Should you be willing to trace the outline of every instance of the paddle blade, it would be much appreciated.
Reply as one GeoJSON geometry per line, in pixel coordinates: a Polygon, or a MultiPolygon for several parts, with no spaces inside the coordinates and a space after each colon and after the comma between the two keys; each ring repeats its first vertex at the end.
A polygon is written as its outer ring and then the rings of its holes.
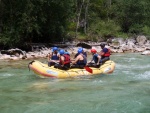
{"type": "Polygon", "coordinates": [[[87,66],[83,67],[87,70],[86,71],[90,72],[88,73],[93,73],[93,70],[87,66]]]}

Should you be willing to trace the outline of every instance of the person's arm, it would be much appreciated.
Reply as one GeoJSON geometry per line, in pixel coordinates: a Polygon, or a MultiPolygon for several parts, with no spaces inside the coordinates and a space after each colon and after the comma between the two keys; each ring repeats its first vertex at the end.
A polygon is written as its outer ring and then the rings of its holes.
{"type": "Polygon", "coordinates": [[[64,66],[64,56],[60,56],[62,62],[62,66],[64,66]]]}
{"type": "Polygon", "coordinates": [[[101,57],[99,55],[97,56],[98,60],[97,65],[99,65],[101,57]]]}
{"type": "Polygon", "coordinates": [[[51,56],[50,52],[47,57],[48,62],[50,62],[51,56]]]}
{"type": "Polygon", "coordinates": [[[101,56],[105,55],[104,54],[103,49],[100,53],[101,56]]]}
{"type": "Polygon", "coordinates": [[[73,62],[71,63],[74,64],[79,60],[80,56],[77,56],[73,62]]]}

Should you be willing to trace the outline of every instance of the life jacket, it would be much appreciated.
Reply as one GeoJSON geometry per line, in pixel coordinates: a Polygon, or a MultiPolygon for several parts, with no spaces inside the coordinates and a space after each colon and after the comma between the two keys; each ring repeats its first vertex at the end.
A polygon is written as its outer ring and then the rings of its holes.
{"type": "Polygon", "coordinates": [[[77,63],[79,65],[86,65],[87,61],[87,60],[86,56],[82,54],[83,58],[83,60],[78,60],[77,63]]]}
{"type": "Polygon", "coordinates": [[[87,57],[87,53],[85,52],[83,52],[83,54],[86,58],[87,57]]]}
{"type": "Polygon", "coordinates": [[[53,54],[52,52],[52,55],[51,60],[59,60],[59,58],[57,54],[53,54]]]}
{"type": "Polygon", "coordinates": [[[101,56],[103,57],[108,57],[112,54],[110,54],[110,49],[107,48],[108,51],[104,53],[105,54],[101,56]]]}
{"type": "MultiPolygon", "coordinates": [[[[67,64],[71,63],[70,62],[70,55],[66,54],[62,55],[64,56],[64,65],[67,64]]],[[[60,58],[60,64],[62,64],[62,60],[60,58]]]]}
{"type": "MultiPolygon", "coordinates": [[[[87,53],[85,52],[82,53],[85,57],[87,57],[87,53]]],[[[76,53],[74,58],[76,58],[80,53],[76,53]]]]}

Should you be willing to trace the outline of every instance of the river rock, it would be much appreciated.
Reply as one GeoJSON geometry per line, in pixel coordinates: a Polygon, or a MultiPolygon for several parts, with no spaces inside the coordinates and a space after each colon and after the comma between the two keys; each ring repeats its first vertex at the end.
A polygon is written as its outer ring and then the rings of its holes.
{"type": "Polygon", "coordinates": [[[135,51],[140,52],[144,52],[145,50],[145,48],[137,48],[139,47],[135,48],[135,51]]]}
{"type": "Polygon", "coordinates": [[[148,39],[144,36],[138,36],[136,39],[136,40],[139,45],[143,45],[146,41],[148,39]]]}
{"type": "Polygon", "coordinates": [[[147,50],[147,51],[142,52],[141,55],[150,55],[150,51],[147,50]]]}

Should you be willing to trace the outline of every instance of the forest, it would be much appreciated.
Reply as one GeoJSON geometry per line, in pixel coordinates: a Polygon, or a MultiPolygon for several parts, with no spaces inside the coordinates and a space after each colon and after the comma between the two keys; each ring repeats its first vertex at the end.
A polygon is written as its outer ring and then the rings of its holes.
{"type": "Polygon", "coordinates": [[[49,43],[70,41],[74,40],[87,41],[96,41],[105,40],[112,37],[121,37],[125,38],[138,35],[143,35],[150,36],[150,0],[0,0],[0,48],[6,48],[21,47],[28,43],[49,43]]]}

